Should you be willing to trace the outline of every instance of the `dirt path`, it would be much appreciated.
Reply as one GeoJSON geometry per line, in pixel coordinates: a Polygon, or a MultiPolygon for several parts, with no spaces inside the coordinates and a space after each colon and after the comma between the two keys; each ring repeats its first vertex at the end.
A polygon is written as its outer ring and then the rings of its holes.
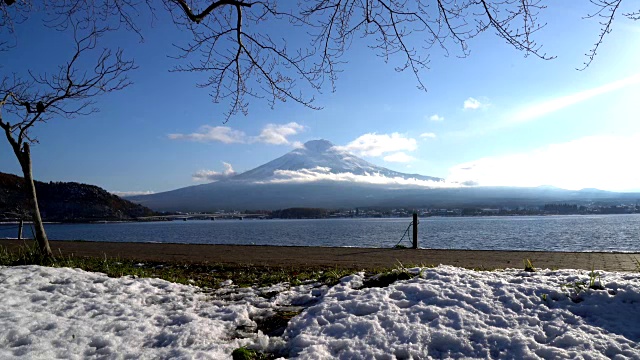
{"type": "MultiPolygon", "coordinates": [[[[405,265],[415,264],[432,265],[444,264],[470,268],[523,268],[523,259],[530,259],[536,268],[552,268],[594,269],[613,271],[639,271],[640,253],[584,253],[560,252],[503,251],[403,249],[348,248],[220,245],[178,244],[99,242],[51,241],[51,246],[57,254],[97,257],[109,257],[147,261],[232,264],[239,265],[245,264],[275,266],[302,266],[343,267],[369,269],[395,266],[400,262],[405,265]]],[[[0,240],[0,246],[15,248],[25,242],[13,240],[0,240]]]]}

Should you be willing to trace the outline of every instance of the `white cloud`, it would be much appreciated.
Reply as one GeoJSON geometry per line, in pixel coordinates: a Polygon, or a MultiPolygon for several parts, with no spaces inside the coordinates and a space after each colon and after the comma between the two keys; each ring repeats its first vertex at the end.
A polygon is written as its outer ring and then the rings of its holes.
{"type": "Polygon", "coordinates": [[[444,117],[437,115],[439,114],[435,114],[431,116],[430,115],[429,120],[434,121],[441,122],[439,121],[444,121],[445,119],[444,117]]]}
{"type": "Polygon", "coordinates": [[[543,116],[560,110],[575,104],[585,101],[589,99],[633,84],[640,83],[640,73],[621,80],[616,81],[594,88],[582,91],[572,94],[555,98],[526,106],[517,111],[515,114],[508,119],[508,123],[518,123],[527,122],[543,116]]]}
{"type": "Polygon", "coordinates": [[[231,164],[224,162],[223,161],[223,165],[225,169],[221,172],[217,172],[212,170],[200,170],[193,174],[192,177],[193,181],[200,182],[207,181],[212,182],[217,181],[236,175],[236,173],[233,168],[231,164]]]}
{"type": "Polygon", "coordinates": [[[389,162],[394,162],[405,163],[410,162],[415,160],[415,158],[403,152],[398,152],[384,157],[383,160],[389,162]]]}
{"type": "Polygon", "coordinates": [[[291,123],[281,125],[275,124],[268,124],[264,127],[259,136],[255,137],[253,141],[277,145],[289,144],[290,143],[287,137],[297,134],[305,129],[303,126],[295,122],[289,122],[291,123]]]}
{"type": "Polygon", "coordinates": [[[241,131],[235,130],[229,127],[223,126],[218,126],[214,127],[206,125],[199,128],[199,131],[191,134],[169,134],[167,138],[174,140],[183,140],[203,142],[221,142],[226,144],[235,143],[241,143],[245,142],[246,134],[241,131]]]}
{"type": "Polygon", "coordinates": [[[480,102],[480,101],[472,97],[470,97],[464,101],[463,107],[466,111],[468,109],[475,110],[485,106],[487,105],[480,102]]]}
{"type": "Polygon", "coordinates": [[[564,143],[550,145],[527,152],[484,158],[450,168],[447,180],[451,182],[466,183],[473,183],[484,186],[520,186],[531,187],[545,185],[550,185],[568,189],[596,188],[606,190],[620,191],[638,189],[640,182],[640,168],[635,165],[634,155],[638,153],[638,144],[640,144],[640,134],[624,136],[591,136],[564,143]]]}
{"type": "Polygon", "coordinates": [[[276,170],[274,173],[274,178],[268,181],[258,182],[259,183],[306,183],[320,181],[336,181],[373,184],[386,185],[418,186],[430,188],[458,187],[461,185],[435,181],[421,180],[414,178],[407,179],[400,177],[387,177],[378,173],[374,173],[362,175],[358,175],[351,173],[331,173],[331,169],[327,167],[317,167],[312,169],[290,170],[276,170]]]}
{"type": "Polygon", "coordinates": [[[436,138],[436,134],[434,133],[429,132],[425,132],[420,135],[420,138],[436,138]]]}
{"type": "Polygon", "coordinates": [[[305,127],[295,122],[291,122],[286,124],[268,124],[263,128],[258,136],[247,136],[243,131],[235,130],[226,126],[212,126],[206,125],[199,128],[198,131],[190,134],[184,134],[176,133],[168,135],[168,138],[174,140],[182,140],[202,142],[221,142],[226,144],[237,143],[263,143],[275,145],[283,145],[290,144],[288,137],[295,135],[304,130],[305,127]]]}
{"type": "Polygon", "coordinates": [[[135,196],[142,195],[148,195],[156,193],[153,191],[109,191],[110,193],[118,196],[121,197],[135,196]]]}
{"type": "Polygon", "coordinates": [[[386,153],[389,153],[403,151],[413,151],[417,149],[417,143],[415,139],[406,137],[398,133],[384,134],[368,133],[359,137],[345,146],[336,146],[337,149],[343,150],[356,153],[361,156],[368,156],[379,157],[386,153]]]}

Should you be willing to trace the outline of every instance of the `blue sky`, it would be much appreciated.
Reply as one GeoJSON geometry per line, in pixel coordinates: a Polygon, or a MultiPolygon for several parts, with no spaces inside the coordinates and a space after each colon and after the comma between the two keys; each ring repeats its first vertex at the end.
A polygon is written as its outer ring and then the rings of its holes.
{"type": "MultiPolygon", "coordinates": [[[[333,93],[328,87],[315,97],[322,110],[312,110],[289,101],[270,108],[265,101],[252,101],[248,116],[238,115],[223,125],[226,105],[212,103],[208,90],[194,86],[203,75],[167,72],[177,62],[166,55],[176,54],[171,44],[188,38],[162,19],[146,30],[144,43],[133,34],[120,32],[105,39],[104,46],[121,45],[126,56],[134,58],[140,68],[130,75],[135,84],[122,91],[98,98],[99,113],[73,119],[55,119],[34,129],[40,142],[32,149],[35,178],[45,181],[75,181],[93,184],[118,192],[158,192],[201,183],[209,174],[247,171],[286,153],[307,140],[325,138],[374,163],[398,171],[442,177],[452,181],[473,181],[481,185],[539,186],[550,185],[571,189],[592,188],[620,191],[640,191],[640,168],[636,165],[640,147],[640,117],[638,109],[640,82],[640,23],[619,17],[592,65],[584,71],[577,71],[598,35],[599,25],[595,19],[581,19],[592,10],[588,4],[551,4],[540,17],[549,24],[536,35],[545,52],[558,58],[548,61],[525,56],[489,32],[469,41],[470,54],[467,58],[445,57],[436,51],[431,58],[430,69],[421,73],[428,92],[418,90],[412,73],[393,70],[403,59],[391,58],[388,64],[367,49],[364,43],[355,41],[346,57],[333,93]]],[[[43,34],[38,26],[27,23],[17,25],[18,48],[2,55],[2,74],[33,69],[38,72],[51,71],[53,65],[64,60],[70,46],[68,34],[43,34]]],[[[0,143],[0,171],[19,173],[19,167],[5,140],[0,143]]]]}

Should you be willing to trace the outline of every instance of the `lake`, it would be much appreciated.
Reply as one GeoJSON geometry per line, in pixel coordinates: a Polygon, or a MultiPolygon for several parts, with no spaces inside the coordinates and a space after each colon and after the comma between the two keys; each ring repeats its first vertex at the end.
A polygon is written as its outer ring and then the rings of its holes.
{"type": "MultiPolygon", "coordinates": [[[[51,240],[87,240],[96,241],[219,244],[363,247],[393,247],[400,239],[411,222],[411,218],[384,218],[380,219],[352,219],[270,220],[251,219],[237,220],[201,220],[154,222],[88,224],[46,224],[46,230],[51,240]]],[[[596,215],[508,217],[457,217],[445,218],[433,217],[420,219],[419,232],[419,247],[424,248],[447,249],[572,251],[640,251],[640,214],[627,215],[596,215]]],[[[0,236],[16,236],[10,226],[0,225],[0,236]]],[[[410,247],[411,243],[406,236],[400,244],[410,247]]],[[[30,234],[26,226],[25,235],[30,234]]]]}

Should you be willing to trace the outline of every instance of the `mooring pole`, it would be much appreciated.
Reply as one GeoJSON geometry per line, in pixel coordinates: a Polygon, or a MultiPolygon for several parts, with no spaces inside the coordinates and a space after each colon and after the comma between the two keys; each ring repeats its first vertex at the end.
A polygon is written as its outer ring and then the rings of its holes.
{"type": "Polygon", "coordinates": [[[21,219],[19,223],[18,232],[18,240],[22,240],[23,228],[23,220],[21,219]]]}
{"type": "Polygon", "coordinates": [[[416,249],[418,248],[418,215],[417,213],[413,213],[413,247],[411,248],[416,249]]]}

